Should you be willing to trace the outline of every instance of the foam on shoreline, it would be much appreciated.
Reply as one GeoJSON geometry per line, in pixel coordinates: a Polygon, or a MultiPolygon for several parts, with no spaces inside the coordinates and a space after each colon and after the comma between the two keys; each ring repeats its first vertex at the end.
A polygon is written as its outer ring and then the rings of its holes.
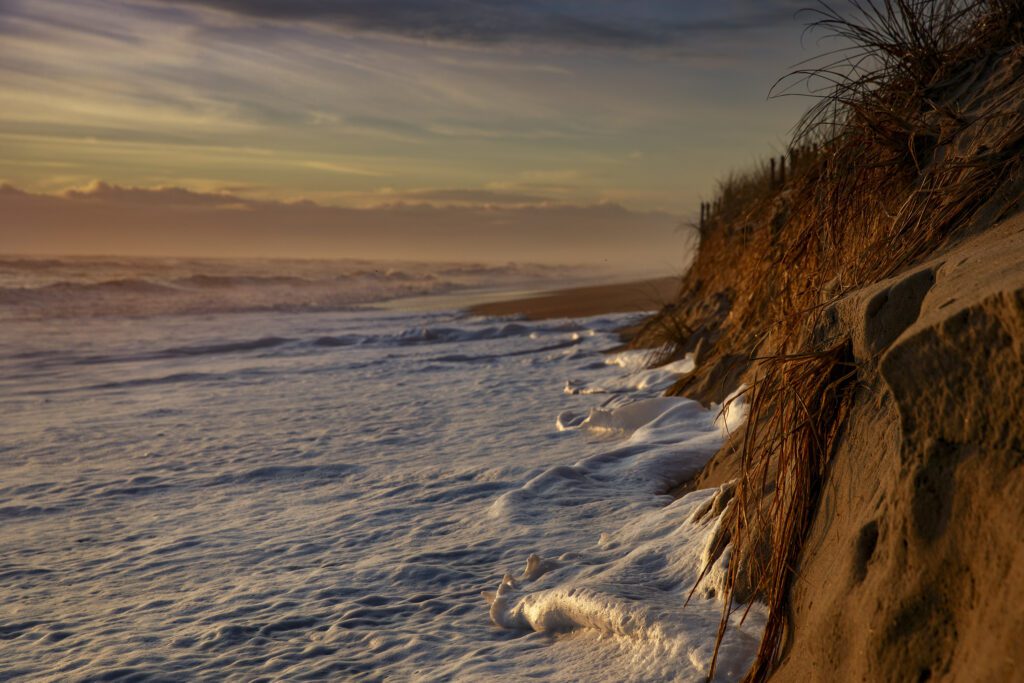
{"type": "MultiPolygon", "coordinates": [[[[588,632],[619,641],[633,659],[638,677],[703,680],[709,671],[722,611],[719,599],[731,551],[715,547],[729,494],[726,487],[696,491],[666,504],[660,496],[671,487],[696,475],[721,445],[728,432],[741,426],[747,415],[742,395],[735,394],[723,408],[704,409],[699,403],[684,398],[659,396],[649,386],[663,386],[681,371],[693,370],[692,357],[653,370],[642,367],[646,356],[631,350],[608,358],[608,365],[625,369],[627,375],[604,382],[623,392],[586,414],[568,411],[559,415],[555,424],[560,431],[580,431],[608,441],[608,449],[568,466],[549,467],[519,488],[505,493],[492,504],[488,516],[505,523],[535,526],[541,533],[548,518],[571,517],[575,511],[591,509],[592,513],[583,515],[594,529],[603,528],[601,511],[608,503],[634,511],[620,528],[595,533],[592,546],[554,556],[531,554],[522,574],[507,573],[494,591],[484,591],[492,622],[505,629],[560,634],[588,632]],[[708,564],[709,572],[691,597],[690,592],[708,564]]],[[[754,604],[744,618],[734,614],[719,653],[716,680],[732,680],[744,674],[754,657],[766,615],[762,606],[754,604]]]]}

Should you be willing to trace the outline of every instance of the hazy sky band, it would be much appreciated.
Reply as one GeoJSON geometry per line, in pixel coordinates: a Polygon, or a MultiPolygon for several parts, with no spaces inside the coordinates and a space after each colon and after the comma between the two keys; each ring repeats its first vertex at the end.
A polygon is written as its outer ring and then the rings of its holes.
{"type": "Polygon", "coordinates": [[[398,259],[416,261],[523,262],[600,265],[622,273],[646,277],[679,273],[692,255],[693,233],[680,227],[675,217],[659,212],[639,212],[608,204],[588,206],[515,204],[495,205],[465,204],[461,205],[397,204],[364,209],[319,205],[309,201],[287,202],[247,199],[225,194],[203,194],[175,188],[156,190],[124,188],[98,183],[86,189],[68,191],[60,195],[28,193],[0,184],[0,254],[257,257],[398,259]]]}

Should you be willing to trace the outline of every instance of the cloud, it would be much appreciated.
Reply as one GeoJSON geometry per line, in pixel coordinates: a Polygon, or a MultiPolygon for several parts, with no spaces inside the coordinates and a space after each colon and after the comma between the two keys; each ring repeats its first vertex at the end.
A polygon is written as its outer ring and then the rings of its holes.
{"type": "Polygon", "coordinates": [[[261,197],[300,196],[365,203],[382,187],[396,188],[392,200],[511,206],[544,197],[585,204],[613,196],[633,206],[689,211],[713,180],[785,134],[805,103],[792,99],[764,102],[768,86],[796,58],[776,53],[782,36],[795,32],[790,6],[780,0],[578,0],[514,1],[398,0],[249,3],[238,0],[0,0],[0,77],[5,99],[0,115],[0,176],[20,186],[46,192],[99,177],[124,185],[180,185],[194,189],[259,186],[261,197]],[[481,188],[525,197],[401,196],[404,189],[421,188],[481,188]],[[579,176],[532,175],[537,169],[580,168],[579,176]],[[631,50],[585,49],[587,45],[617,45],[631,50]],[[465,49],[470,42],[498,47],[465,49]]]}
{"type": "Polygon", "coordinates": [[[485,189],[436,189],[432,190],[418,190],[400,193],[404,200],[439,203],[489,205],[532,205],[548,203],[551,199],[538,194],[532,194],[485,189]]]}
{"type": "Polygon", "coordinates": [[[382,0],[165,0],[158,0],[166,4],[187,4],[204,6],[246,16],[279,21],[306,21],[329,25],[349,32],[381,34],[422,41],[484,45],[506,43],[549,44],[565,46],[630,48],[683,47],[700,34],[747,31],[790,21],[800,5],[792,0],[728,1],[655,0],[643,3],[624,3],[607,0],[382,0]]]}
{"type": "MultiPolygon", "coordinates": [[[[261,209],[294,206],[317,207],[328,211],[335,208],[306,201],[286,202],[246,198],[233,193],[232,187],[216,192],[204,192],[177,186],[146,188],[118,186],[97,179],[81,187],[69,189],[54,195],[69,200],[114,206],[145,206],[169,208],[236,208],[261,209]]],[[[468,206],[482,209],[495,206],[551,205],[551,198],[542,195],[492,189],[423,189],[403,191],[390,190],[380,194],[381,201],[373,208],[381,210],[399,205],[453,205],[468,206]]],[[[0,191],[28,195],[23,191],[7,183],[0,185],[0,191]]],[[[233,190],[243,192],[252,188],[243,187],[233,190]]]]}
{"type": "Polygon", "coordinates": [[[206,207],[213,208],[252,203],[247,200],[228,194],[198,192],[179,187],[168,187],[149,189],[117,186],[101,181],[94,181],[84,187],[66,190],[57,196],[77,202],[87,202],[100,205],[117,206],[184,207],[206,207]]]}
{"type": "Polygon", "coordinates": [[[302,161],[298,165],[305,168],[343,175],[351,175],[377,177],[383,174],[378,172],[349,165],[318,161],[302,161]]]}
{"type": "MultiPolygon", "coordinates": [[[[678,219],[666,213],[632,211],[616,204],[578,205],[545,205],[473,203],[437,205],[400,203],[368,208],[333,207],[308,201],[290,202],[248,199],[228,194],[199,192],[180,187],[134,188],[99,182],[57,195],[27,193],[9,185],[0,185],[0,240],[5,252],[25,254],[104,254],[182,256],[330,258],[361,258],[488,262],[603,263],[629,272],[676,273],[688,259],[687,243],[677,231],[678,219]]],[[[528,199],[479,190],[439,190],[421,192],[423,199],[528,199]]]]}
{"type": "Polygon", "coordinates": [[[8,183],[0,183],[0,196],[19,197],[24,197],[29,194],[19,189],[8,183]]]}

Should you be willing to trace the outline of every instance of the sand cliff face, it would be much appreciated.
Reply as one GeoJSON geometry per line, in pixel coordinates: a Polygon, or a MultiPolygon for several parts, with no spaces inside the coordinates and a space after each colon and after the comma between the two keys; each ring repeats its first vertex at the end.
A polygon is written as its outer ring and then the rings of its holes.
{"type": "Polygon", "coordinates": [[[833,65],[795,72],[832,83],[798,125],[784,178],[772,162],[726,178],[701,214],[699,251],[677,298],[642,326],[633,345],[657,348],[668,361],[693,351],[698,367],[669,390],[710,404],[745,384],[751,419],[692,481],[680,482],[675,493],[732,482],[736,503],[723,535],[734,547],[724,593],[733,601],[761,600],[770,608],[760,648],[746,680],[1015,680],[1020,659],[1016,641],[1024,629],[1022,410],[1024,402],[1024,79],[1024,3],[999,0],[966,3],[944,1],[856,3],[850,17],[838,14],[823,22],[857,47],[848,72],[833,65]]]}
{"type": "Polygon", "coordinates": [[[800,558],[790,595],[789,628],[773,680],[817,680],[922,681],[927,680],[1012,681],[1024,667],[1019,640],[1024,631],[1024,272],[1024,215],[1018,215],[984,234],[968,240],[944,254],[895,277],[857,291],[837,303],[829,320],[850,335],[862,385],[826,477],[814,522],[800,558]]]}

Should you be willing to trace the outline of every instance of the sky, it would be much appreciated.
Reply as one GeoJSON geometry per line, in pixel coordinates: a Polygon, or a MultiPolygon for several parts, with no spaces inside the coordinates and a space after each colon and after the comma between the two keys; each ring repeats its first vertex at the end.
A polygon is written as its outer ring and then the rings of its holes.
{"type": "MultiPolygon", "coordinates": [[[[329,215],[308,248],[322,255],[416,257],[415,247],[401,242],[426,211],[437,224],[460,225],[477,244],[488,234],[559,234],[560,242],[583,244],[596,217],[620,227],[601,231],[595,258],[608,261],[639,240],[650,241],[649,257],[629,256],[637,262],[665,257],[665,248],[679,248],[679,231],[724,174],[781,150],[806,102],[798,98],[767,98],[771,84],[816,47],[801,41],[800,1],[776,0],[0,0],[0,211],[0,251],[21,252],[233,254],[233,248],[167,238],[169,218],[191,210],[194,232],[278,219],[281,237],[294,227],[306,228],[311,204],[329,215]],[[369,249],[352,234],[386,223],[394,240],[369,249]],[[75,226],[82,215],[99,211],[111,225],[75,226]]],[[[514,257],[552,260],[543,240],[511,249],[497,238],[491,260],[514,257]]],[[[455,257],[466,242],[454,228],[437,237],[455,257]]],[[[247,243],[244,250],[276,254],[285,240],[247,243]]]]}

